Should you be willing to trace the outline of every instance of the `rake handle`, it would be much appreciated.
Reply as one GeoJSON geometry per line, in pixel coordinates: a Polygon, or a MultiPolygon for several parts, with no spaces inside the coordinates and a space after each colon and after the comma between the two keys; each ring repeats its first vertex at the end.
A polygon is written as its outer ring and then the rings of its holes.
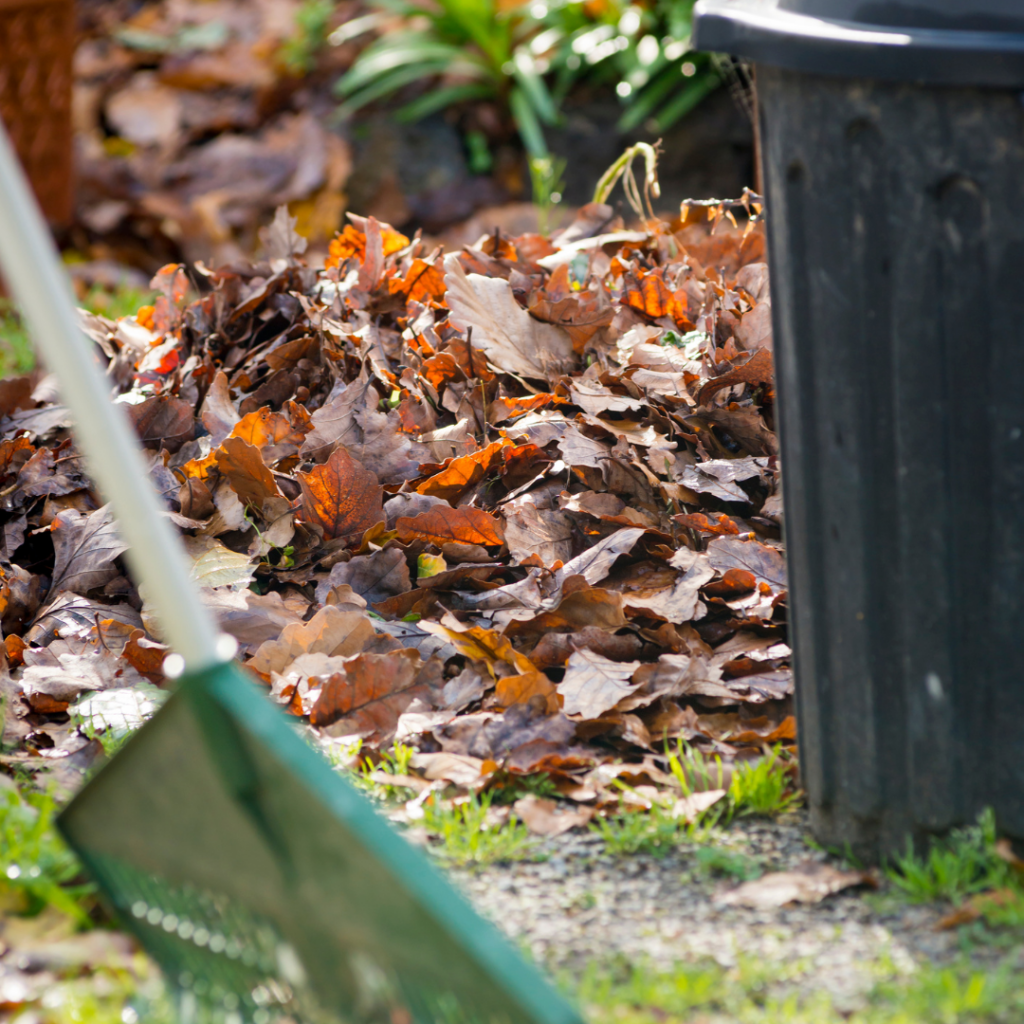
{"type": "Polygon", "coordinates": [[[93,346],[78,325],[72,294],[55,245],[4,129],[0,122],[0,266],[47,367],[57,375],[62,399],[71,411],[76,439],[87,459],[89,472],[113,507],[121,533],[129,545],[126,553],[135,581],[144,583],[169,644],[183,657],[189,672],[201,671],[225,660],[218,652],[218,630],[213,616],[207,611],[189,577],[183,548],[168,518],[162,512],[129,424],[110,399],[110,385],[94,359],[93,346]]]}

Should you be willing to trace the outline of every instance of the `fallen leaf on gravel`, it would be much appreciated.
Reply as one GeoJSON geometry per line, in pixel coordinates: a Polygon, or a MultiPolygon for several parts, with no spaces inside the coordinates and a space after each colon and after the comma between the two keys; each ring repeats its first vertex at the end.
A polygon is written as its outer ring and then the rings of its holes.
{"type": "Polygon", "coordinates": [[[327,539],[343,538],[361,534],[383,520],[382,488],[374,474],[366,469],[342,447],[333,453],[325,464],[314,468],[308,473],[297,473],[303,496],[303,515],[306,521],[321,527],[327,539]]]}
{"type": "Polygon", "coordinates": [[[553,837],[589,823],[595,815],[595,808],[581,806],[569,807],[554,800],[546,799],[531,794],[517,800],[512,808],[533,834],[553,837]]]}
{"type": "Polygon", "coordinates": [[[563,680],[557,686],[558,693],[564,698],[563,711],[566,715],[579,715],[584,720],[596,719],[616,705],[621,699],[637,689],[640,684],[631,682],[631,676],[640,666],[640,662],[615,662],[585,648],[576,652],[569,658],[563,680]]]}
{"type": "Polygon", "coordinates": [[[414,517],[401,517],[396,522],[396,529],[400,540],[404,543],[418,539],[441,545],[450,542],[488,546],[503,544],[504,536],[500,521],[494,516],[482,510],[473,508],[452,508],[446,505],[434,507],[414,517]]]}
{"type": "Polygon", "coordinates": [[[869,871],[842,871],[817,861],[806,861],[791,871],[766,874],[759,879],[747,882],[717,898],[716,903],[728,906],[741,906],[757,909],[772,909],[799,902],[811,904],[820,902],[828,896],[854,886],[877,887],[877,881],[869,871]]]}
{"type": "Polygon", "coordinates": [[[699,792],[695,792],[677,799],[670,810],[670,816],[691,823],[697,820],[702,814],[724,798],[727,791],[723,789],[710,789],[699,792]]]}

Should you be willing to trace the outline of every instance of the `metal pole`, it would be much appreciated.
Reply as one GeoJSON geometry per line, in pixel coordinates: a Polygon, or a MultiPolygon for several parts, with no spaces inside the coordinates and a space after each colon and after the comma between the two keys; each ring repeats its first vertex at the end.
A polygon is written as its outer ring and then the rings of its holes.
{"type": "Polygon", "coordinates": [[[110,385],[95,360],[93,346],[78,326],[69,284],[62,270],[58,253],[4,129],[0,123],[0,267],[48,368],[58,376],[62,398],[71,411],[77,441],[87,459],[89,471],[114,509],[122,535],[129,544],[127,555],[135,579],[145,584],[169,644],[183,657],[188,671],[199,671],[224,661],[225,647],[218,654],[218,632],[214,618],[206,609],[189,577],[184,553],[170,521],[163,515],[127,419],[110,401],[110,385]]]}

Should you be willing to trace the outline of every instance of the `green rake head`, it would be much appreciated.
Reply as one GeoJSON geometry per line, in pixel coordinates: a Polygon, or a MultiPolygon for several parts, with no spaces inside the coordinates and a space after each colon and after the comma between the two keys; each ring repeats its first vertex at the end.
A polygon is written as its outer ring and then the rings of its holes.
{"type": "Polygon", "coordinates": [[[186,677],[166,705],[64,811],[59,824],[118,914],[160,965],[184,1020],[263,1024],[279,1021],[408,1024],[575,1024],[580,1018],[489,924],[476,914],[416,849],[401,839],[364,798],[315,753],[233,664],[186,677]]]}

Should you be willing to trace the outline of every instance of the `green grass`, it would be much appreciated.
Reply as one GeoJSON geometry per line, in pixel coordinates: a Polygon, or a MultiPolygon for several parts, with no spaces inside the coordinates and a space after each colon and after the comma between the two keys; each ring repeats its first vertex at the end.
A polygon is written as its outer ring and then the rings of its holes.
{"type": "Polygon", "coordinates": [[[697,848],[694,852],[697,874],[705,878],[727,878],[742,882],[753,880],[764,874],[764,866],[759,858],[714,846],[697,848]]]}
{"type": "Polygon", "coordinates": [[[483,793],[457,805],[436,804],[429,798],[424,804],[424,827],[438,840],[434,850],[441,859],[458,866],[483,865],[519,860],[539,859],[537,842],[524,825],[514,815],[502,826],[490,826],[487,820],[492,801],[491,793],[483,793]]]}
{"type": "Polygon", "coordinates": [[[4,777],[0,782],[0,884],[18,913],[32,917],[50,905],[67,914],[83,927],[89,924],[95,889],[91,883],[79,884],[80,868],[77,860],[56,831],[54,819],[57,808],[52,794],[24,791],[4,777]]]}
{"type": "Polygon", "coordinates": [[[792,756],[777,746],[767,755],[755,761],[739,761],[734,763],[732,780],[728,794],[734,813],[772,817],[792,809],[801,803],[803,796],[801,792],[793,788],[792,775],[793,763],[792,756]]]}
{"type": "Polygon", "coordinates": [[[893,859],[886,869],[886,876],[901,896],[915,903],[943,901],[958,903],[967,897],[988,890],[1020,885],[1011,866],[999,857],[995,849],[997,837],[995,817],[991,810],[986,810],[979,817],[977,824],[952,831],[948,837],[933,842],[925,856],[917,855],[909,845],[906,853],[893,859]]]}
{"type": "MultiPolygon", "coordinates": [[[[35,367],[36,357],[28,332],[11,301],[0,297],[0,378],[26,374],[35,367]]],[[[91,288],[79,305],[111,320],[135,314],[140,307],[152,301],[154,293],[126,287],[110,290],[97,285],[91,288]]]]}
{"type": "MultiPolygon", "coordinates": [[[[590,964],[578,986],[578,996],[592,1024],[663,1024],[667,1021],[689,1020],[718,1024],[950,1024],[1016,1024],[1024,1013],[1024,981],[1009,961],[994,971],[980,972],[965,962],[949,968],[923,967],[910,979],[888,977],[878,982],[867,999],[867,1006],[850,1014],[836,1008],[826,992],[802,995],[794,988],[805,968],[801,963],[780,964],[747,960],[730,970],[711,962],[678,965],[672,970],[657,970],[642,964],[590,964]]],[[[881,974],[887,972],[883,960],[875,965],[881,974]]]]}

